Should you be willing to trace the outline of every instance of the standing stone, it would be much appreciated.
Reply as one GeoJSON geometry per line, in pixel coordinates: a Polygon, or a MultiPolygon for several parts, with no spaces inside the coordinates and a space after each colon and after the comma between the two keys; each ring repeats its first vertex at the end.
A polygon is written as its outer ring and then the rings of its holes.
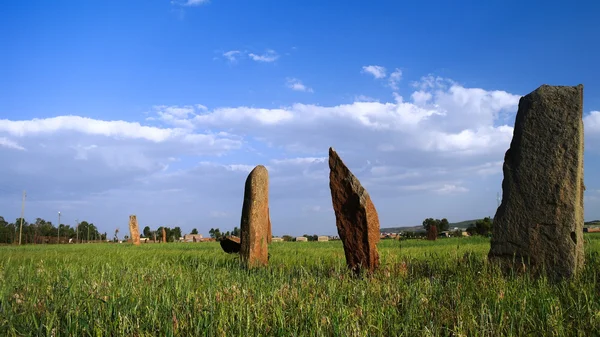
{"type": "Polygon", "coordinates": [[[233,253],[239,253],[241,247],[240,240],[241,239],[236,236],[229,236],[220,240],[220,244],[222,248],[225,252],[230,254],[233,253]]]}
{"type": "Polygon", "coordinates": [[[333,148],[329,148],[330,187],[338,234],[343,243],[347,266],[357,274],[364,268],[371,274],[379,265],[379,255],[376,246],[380,238],[380,226],[377,211],[368,193],[361,185],[359,181],[350,171],[342,161],[333,148]]]}
{"type": "Polygon", "coordinates": [[[134,245],[140,245],[140,237],[139,228],[137,220],[136,215],[130,215],[129,220],[129,227],[131,239],[134,245]]]}
{"type": "Polygon", "coordinates": [[[162,242],[165,243],[167,242],[166,231],[164,227],[162,229],[162,242]]]}
{"type": "Polygon", "coordinates": [[[490,261],[498,261],[505,268],[526,268],[538,276],[545,270],[548,277],[561,279],[573,276],[583,267],[584,260],[583,241],[583,195],[585,188],[583,182],[583,165],[584,133],[582,117],[583,111],[583,85],[573,86],[555,86],[544,85],[520,99],[512,141],[505,155],[503,169],[504,178],[502,183],[503,197],[493,221],[491,248],[488,254],[490,261]]]}
{"type": "Polygon", "coordinates": [[[270,230],[269,222],[268,189],[268,170],[262,165],[258,165],[251,171],[246,180],[241,220],[241,239],[240,256],[242,263],[250,268],[268,264],[268,246],[270,230]]]}
{"type": "Polygon", "coordinates": [[[434,225],[430,225],[429,229],[427,231],[427,240],[435,241],[437,238],[438,233],[437,228],[438,227],[434,225]]]}

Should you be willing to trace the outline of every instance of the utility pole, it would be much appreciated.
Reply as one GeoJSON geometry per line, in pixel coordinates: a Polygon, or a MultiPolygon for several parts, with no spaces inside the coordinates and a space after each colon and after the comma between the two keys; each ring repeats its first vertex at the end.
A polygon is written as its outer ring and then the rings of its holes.
{"type": "Polygon", "coordinates": [[[89,243],[89,234],[90,226],[88,223],[87,230],[88,234],[87,235],[87,243],[89,243]]]}
{"type": "Polygon", "coordinates": [[[22,230],[24,213],[25,204],[26,192],[24,189],[22,199],[22,206],[20,224],[19,241],[19,245],[21,245],[22,237],[22,230]]]}
{"type": "Polygon", "coordinates": [[[61,213],[62,212],[58,211],[58,226],[57,224],[58,232],[58,236],[57,234],[58,240],[58,245],[60,242],[60,221],[61,213]]]}
{"type": "Polygon", "coordinates": [[[76,220],[76,224],[77,222],[76,229],[76,243],[79,243],[78,236],[78,232],[79,222],[77,218],[76,220]]]}

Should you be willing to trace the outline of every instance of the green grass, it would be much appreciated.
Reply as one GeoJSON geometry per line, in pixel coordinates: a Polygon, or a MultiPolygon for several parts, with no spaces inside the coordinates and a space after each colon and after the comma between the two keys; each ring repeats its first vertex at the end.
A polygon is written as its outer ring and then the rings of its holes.
{"type": "Polygon", "coordinates": [[[123,245],[111,244],[89,244],[53,246],[0,247],[0,336],[243,336],[267,335],[272,336],[537,336],[598,335],[600,331],[600,234],[586,234],[586,266],[579,278],[554,285],[543,279],[534,280],[524,276],[503,276],[485,261],[490,242],[484,238],[450,238],[431,242],[418,240],[402,241],[385,240],[380,243],[381,267],[372,278],[354,279],[346,269],[341,242],[275,243],[270,245],[271,260],[267,268],[249,271],[241,269],[236,255],[224,254],[217,243],[123,245]]]}

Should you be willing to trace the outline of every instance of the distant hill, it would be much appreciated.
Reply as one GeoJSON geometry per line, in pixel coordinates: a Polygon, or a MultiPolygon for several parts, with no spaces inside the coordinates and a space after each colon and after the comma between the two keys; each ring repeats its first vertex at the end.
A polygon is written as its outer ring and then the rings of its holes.
{"type": "MultiPolygon", "coordinates": [[[[403,231],[425,232],[425,229],[420,225],[417,226],[394,227],[382,228],[380,230],[381,233],[395,233],[403,231]]],[[[476,221],[484,219],[472,219],[474,220],[469,220],[458,222],[448,224],[450,229],[457,228],[462,229],[466,229],[472,225],[474,225],[476,221]]],[[[584,223],[584,226],[600,226],[600,220],[589,221],[584,223]]]]}

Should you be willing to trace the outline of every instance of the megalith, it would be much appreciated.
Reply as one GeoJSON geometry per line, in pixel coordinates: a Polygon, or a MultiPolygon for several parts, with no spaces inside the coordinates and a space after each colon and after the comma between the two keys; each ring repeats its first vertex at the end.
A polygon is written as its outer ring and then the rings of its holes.
{"type": "Polygon", "coordinates": [[[243,264],[249,268],[260,266],[268,265],[268,246],[270,230],[270,225],[268,199],[268,170],[262,165],[258,165],[251,171],[246,179],[241,219],[241,236],[240,257],[243,264]]]}
{"type": "Polygon", "coordinates": [[[236,236],[229,236],[220,240],[220,245],[225,252],[230,254],[235,253],[239,253],[241,247],[240,238],[236,236]]]}
{"type": "Polygon", "coordinates": [[[166,230],[163,226],[162,231],[162,242],[165,243],[167,242],[167,239],[166,230]]]}
{"type": "Polygon", "coordinates": [[[343,243],[347,266],[357,274],[362,270],[366,270],[371,274],[379,265],[379,255],[376,246],[380,238],[380,227],[378,215],[374,205],[368,193],[362,186],[359,181],[346,166],[333,148],[329,148],[330,188],[337,229],[339,236],[343,243]]]}
{"type": "Polygon", "coordinates": [[[435,241],[437,238],[438,233],[436,225],[430,225],[427,231],[427,240],[435,241]]]}
{"type": "Polygon", "coordinates": [[[133,244],[136,245],[140,245],[140,237],[139,228],[137,220],[136,215],[130,215],[129,218],[129,224],[130,236],[133,244]]]}
{"type": "Polygon", "coordinates": [[[491,261],[499,262],[505,269],[528,270],[538,276],[542,274],[555,279],[567,278],[575,275],[584,265],[583,238],[584,213],[583,206],[584,181],[583,168],[584,133],[583,120],[583,85],[573,86],[557,86],[543,85],[520,99],[511,144],[504,156],[502,190],[502,201],[496,212],[493,222],[491,246],[488,256],[491,261]]]}

